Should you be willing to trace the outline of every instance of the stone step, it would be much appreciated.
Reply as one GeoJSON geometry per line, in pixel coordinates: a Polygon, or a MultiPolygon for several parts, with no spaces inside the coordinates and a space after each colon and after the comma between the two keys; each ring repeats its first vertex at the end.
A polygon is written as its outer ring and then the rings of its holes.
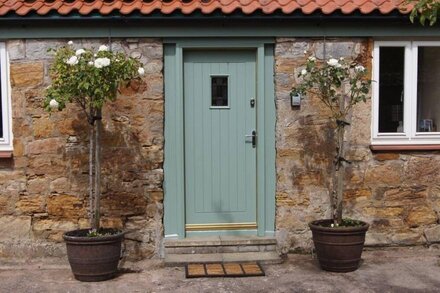
{"type": "Polygon", "coordinates": [[[272,237],[241,236],[240,236],[217,236],[213,237],[188,238],[184,239],[165,239],[164,244],[165,254],[201,254],[224,253],[249,252],[265,252],[276,251],[276,239],[272,237]]]}
{"type": "Polygon", "coordinates": [[[258,261],[263,264],[277,264],[282,262],[282,258],[274,250],[269,252],[256,252],[222,253],[214,253],[206,254],[208,253],[196,254],[169,254],[165,255],[164,261],[166,266],[182,266],[188,263],[201,263],[224,262],[241,262],[258,261]]]}

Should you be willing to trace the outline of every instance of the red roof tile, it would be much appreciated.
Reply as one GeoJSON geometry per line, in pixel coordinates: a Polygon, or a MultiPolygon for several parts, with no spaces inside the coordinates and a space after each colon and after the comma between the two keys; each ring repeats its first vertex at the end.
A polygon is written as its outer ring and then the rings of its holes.
{"type": "Polygon", "coordinates": [[[44,15],[55,12],[61,15],[67,15],[71,13],[78,13],[85,16],[94,13],[99,13],[103,15],[107,15],[113,13],[118,13],[125,15],[137,12],[144,15],[150,14],[154,12],[159,12],[165,14],[170,14],[177,12],[188,14],[198,11],[204,14],[210,14],[216,11],[219,11],[225,14],[230,14],[234,12],[241,12],[245,14],[251,14],[255,12],[261,12],[265,14],[269,14],[279,11],[285,14],[290,14],[297,11],[307,15],[316,12],[320,12],[324,14],[331,14],[337,12],[348,14],[357,11],[363,14],[368,14],[377,11],[383,14],[387,14],[393,11],[398,11],[401,13],[408,13],[409,10],[404,8],[402,5],[403,0],[170,0],[166,1],[158,0],[45,0],[0,0],[0,16],[8,14],[8,13],[23,16],[33,13],[40,15],[44,15]]]}

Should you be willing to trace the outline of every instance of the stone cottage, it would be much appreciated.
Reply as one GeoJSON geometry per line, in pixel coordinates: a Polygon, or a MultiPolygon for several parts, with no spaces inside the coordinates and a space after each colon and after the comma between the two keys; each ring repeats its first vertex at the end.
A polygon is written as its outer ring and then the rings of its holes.
{"type": "Polygon", "coordinates": [[[125,238],[126,256],[130,259],[164,256],[164,240],[239,235],[244,239],[262,239],[266,246],[256,250],[272,250],[276,242],[279,252],[306,251],[311,248],[309,221],[330,216],[328,187],[332,160],[333,133],[328,124],[329,114],[315,96],[292,102],[290,92],[306,59],[305,51],[320,60],[342,57],[363,62],[375,80],[371,89],[372,99],[355,107],[346,136],[350,143],[345,192],[345,215],[371,223],[366,245],[392,246],[426,244],[440,241],[440,61],[440,26],[424,27],[409,22],[406,11],[397,0],[113,0],[68,1],[29,0],[0,0],[0,62],[1,84],[0,169],[0,257],[64,256],[63,232],[87,226],[88,147],[87,124],[79,109],[72,105],[61,112],[48,113],[43,110],[44,90],[51,82],[48,71],[53,56],[46,51],[73,41],[75,48],[97,48],[101,43],[140,59],[145,67],[146,79],[122,89],[116,101],[105,107],[103,115],[102,225],[129,230],[125,238]]]}

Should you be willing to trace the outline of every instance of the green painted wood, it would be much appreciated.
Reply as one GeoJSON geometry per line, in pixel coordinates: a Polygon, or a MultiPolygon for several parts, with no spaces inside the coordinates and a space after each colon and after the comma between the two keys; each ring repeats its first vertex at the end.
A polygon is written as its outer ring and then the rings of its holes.
{"type": "MultiPolygon", "coordinates": [[[[265,236],[274,236],[275,208],[275,117],[273,66],[273,39],[258,38],[254,39],[236,39],[232,38],[198,39],[173,39],[165,39],[166,44],[164,48],[165,64],[165,159],[164,167],[165,177],[164,183],[165,199],[164,208],[165,212],[164,227],[166,237],[185,237],[184,225],[185,221],[184,212],[185,206],[184,201],[185,195],[183,183],[184,179],[184,159],[184,150],[183,131],[181,127],[184,123],[183,116],[183,68],[182,52],[189,49],[214,48],[221,48],[226,51],[231,49],[248,48],[258,49],[264,47],[264,59],[260,60],[261,54],[257,55],[257,64],[264,64],[264,76],[258,76],[262,73],[257,71],[257,83],[264,82],[264,89],[260,89],[260,93],[264,92],[257,107],[264,106],[264,113],[257,115],[257,121],[262,121],[265,128],[265,138],[259,137],[259,147],[264,147],[264,153],[257,154],[257,162],[265,161],[264,164],[257,164],[257,170],[265,169],[264,178],[257,178],[257,180],[263,180],[264,184],[264,198],[257,197],[257,206],[264,206],[264,213],[257,214],[257,224],[260,230],[265,231],[265,236]],[[265,143],[261,144],[262,138],[265,143]]],[[[191,232],[186,236],[199,235],[208,235],[198,232],[191,232]]],[[[255,231],[247,230],[242,233],[255,233],[255,231]]],[[[207,234],[217,233],[212,231],[207,234]]]]}
{"type": "Polygon", "coordinates": [[[149,23],[144,25],[127,23],[121,24],[94,24],[90,23],[84,24],[78,23],[74,26],[61,23],[46,25],[35,24],[31,25],[9,24],[0,28],[0,39],[23,38],[86,38],[94,38],[111,36],[116,38],[127,37],[161,37],[166,38],[185,37],[189,38],[200,37],[244,37],[248,38],[257,37],[320,37],[324,36],[331,37],[440,37],[440,25],[433,27],[422,27],[416,24],[388,23],[381,22],[369,23],[358,22],[306,23],[297,21],[293,22],[273,22],[261,20],[245,23],[232,21],[219,23],[206,23],[202,24],[191,22],[165,22],[149,23]]]}
{"type": "Polygon", "coordinates": [[[184,206],[183,196],[184,182],[180,175],[183,174],[183,157],[179,154],[183,152],[183,131],[182,126],[183,114],[180,110],[183,106],[183,95],[179,88],[181,85],[180,79],[181,73],[181,49],[174,45],[164,45],[164,59],[167,65],[164,70],[165,88],[167,99],[165,99],[165,113],[167,113],[167,123],[165,123],[165,151],[167,159],[164,162],[164,192],[167,196],[164,197],[164,204],[166,208],[164,212],[164,226],[167,228],[165,232],[167,237],[184,237],[184,210],[180,207],[184,206]]]}
{"type": "Polygon", "coordinates": [[[265,236],[274,235],[275,227],[275,205],[276,175],[275,165],[276,155],[275,137],[276,117],[275,99],[274,76],[274,45],[270,44],[266,44],[265,48],[264,61],[265,66],[264,75],[264,126],[265,131],[264,142],[265,151],[264,156],[265,199],[265,218],[264,220],[265,236]]]}
{"type": "Polygon", "coordinates": [[[165,237],[176,237],[179,235],[178,222],[176,218],[180,211],[181,210],[177,204],[177,194],[179,193],[179,189],[177,185],[177,180],[178,176],[177,159],[178,154],[177,149],[178,143],[175,132],[177,121],[175,105],[177,97],[177,93],[174,89],[176,84],[176,71],[175,69],[177,65],[176,61],[176,46],[173,44],[164,45],[164,59],[166,65],[164,69],[165,91],[167,97],[165,100],[165,112],[167,117],[165,125],[164,134],[166,143],[165,146],[166,159],[164,162],[164,207],[165,205],[164,214],[165,237]],[[166,113],[172,113],[171,115],[166,113]]]}
{"type": "Polygon", "coordinates": [[[246,140],[245,135],[251,133],[256,127],[256,109],[250,106],[250,99],[256,96],[256,56],[255,51],[211,51],[188,51],[184,53],[184,104],[185,146],[185,188],[186,224],[231,223],[256,222],[256,149],[246,140]],[[211,76],[228,76],[228,108],[213,108],[211,104],[211,76]]]}

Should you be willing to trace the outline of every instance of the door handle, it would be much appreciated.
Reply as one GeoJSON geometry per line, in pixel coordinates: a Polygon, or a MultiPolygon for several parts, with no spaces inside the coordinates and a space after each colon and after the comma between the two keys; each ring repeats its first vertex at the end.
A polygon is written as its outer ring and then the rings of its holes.
{"type": "Polygon", "coordinates": [[[252,146],[254,149],[256,146],[256,140],[257,136],[256,134],[256,130],[253,130],[251,134],[249,135],[245,135],[246,138],[250,137],[251,138],[252,146]]]}

